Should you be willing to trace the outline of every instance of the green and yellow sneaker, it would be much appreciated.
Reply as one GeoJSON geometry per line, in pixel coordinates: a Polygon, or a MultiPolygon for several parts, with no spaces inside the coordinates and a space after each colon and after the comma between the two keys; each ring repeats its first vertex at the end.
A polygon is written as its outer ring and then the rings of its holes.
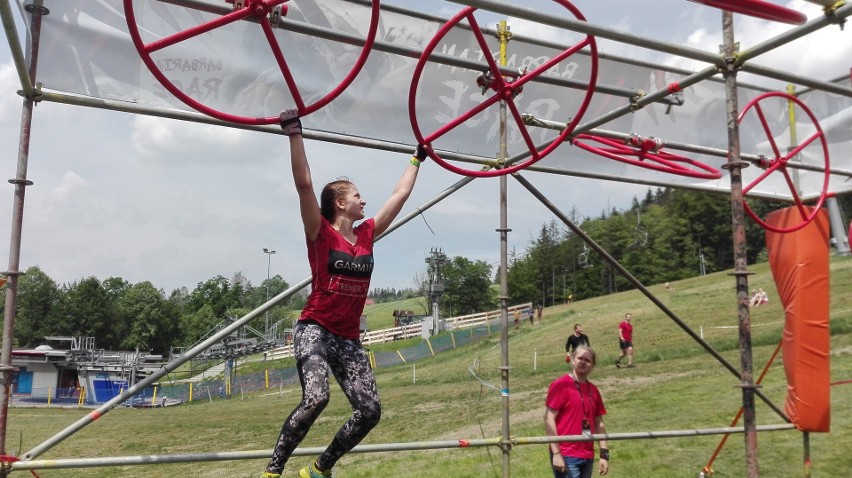
{"type": "Polygon", "coordinates": [[[299,478],[332,478],[333,476],[332,470],[321,471],[316,467],[316,463],[312,461],[312,463],[302,468],[299,472],[299,478]]]}

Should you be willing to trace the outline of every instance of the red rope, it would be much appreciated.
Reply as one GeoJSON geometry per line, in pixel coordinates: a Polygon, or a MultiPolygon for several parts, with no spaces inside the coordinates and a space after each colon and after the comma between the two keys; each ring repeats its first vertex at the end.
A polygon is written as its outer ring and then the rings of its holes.
{"type": "MultiPolygon", "coordinates": [[[[17,456],[5,455],[0,455],[0,463],[4,464],[9,464],[20,461],[20,458],[16,457],[17,456]]],[[[30,470],[30,471],[34,478],[39,478],[39,477],[34,470],[30,470]]]]}
{"type": "MultiPolygon", "coordinates": [[[[712,464],[718,456],[730,435],[731,434],[724,434],[709,460],[704,468],[705,472],[709,472],[712,473],[712,464]]],[[[769,360],[764,367],[761,374],[755,384],[760,384],[767,373],[772,363],[773,363],[781,349],[782,342],[779,343],[769,360]]],[[[732,427],[736,425],[741,417],[744,410],[741,406],[730,426],[732,427]]]]}

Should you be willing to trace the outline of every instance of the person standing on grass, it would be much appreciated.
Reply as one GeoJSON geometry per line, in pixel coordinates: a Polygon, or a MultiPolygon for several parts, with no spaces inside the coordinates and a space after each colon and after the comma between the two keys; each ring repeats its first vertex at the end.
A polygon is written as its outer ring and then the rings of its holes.
{"type": "Polygon", "coordinates": [[[757,305],[763,305],[767,304],[769,300],[768,295],[762,288],[758,288],[758,298],[756,306],[757,305]]]}
{"type": "Polygon", "coordinates": [[[616,367],[621,368],[621,359],[626,356],[628,361],[627,365],[628,369],[634,367],[633,360],[633,327],[631,323],[632,319],[632,315],[628,313],[624,315],[624,319],[619,325],[619,342],[620,354],[616,361],[616,367]]]}
{"type": "MultiPolygon", "coordinates": [[[[582,345],[573,350],[573,372],[557,379],[551,383],[547,393],[544,419],[547,436],[583,435],[589,437],[593,435],[606,435],[606,429],[603,419],[606,411],[600,392],[587,378],[596,365],[596,353],[589,347],[582,345]]],[[[594,441],[548,443],[552,470],[555,478],[591,478],[594,466],[594,441]]],[[[606,439],[599,439],[599,475],[606,475],[609,470],[609,452],[606,439]]]]}
{"type": "Polygon", "coordinates": [[[570,363],[571,361],[572,352],[576,351],[578,347],[582,346],[591,347],[588,336],[583,333],[582,325],[578,323],[574,325],[573,334],[568,337],[565,347],[566,353],[566,363],[570,363]]]}
{"type": "Polygon", "coordinates": [[[520,309],[516,308],[513,313],[515,328],[517,331],[520,327],[520,323],[521,315],[520,309]]]}
{"type": "Polygon", "coordinates": [[[354,224],[365,219],[364,207],[366,203],[353,183],[340,179],[325,185],[317,202],[303,142],[301,124],[296,110],[286,110],[280,115],[280,125],[285,135],[289,136],[291,166],[299,201],[312,275],[312,291],[294,329],[294,347],[297,369],[302,387],[302,400],[284,422],[271,459],[261,478],[280,478],[286,462],[329,402],[329,371],[334,376],[352,406],[353,414],[337,433],[331,443],[319,457],[299,471],[299,478],[323,478],[332,476],[332,468],[342,456],[353,448],[378,424],[382,412],[376,384],[367,355],[359,339],[360,318],[364,307],[374,264],[373,245],[375,238],[388,229],[412,192],[421,163],[427,156],[426,148],[420,144],[396,185],[390,197],[373,218],[354,224]]]}

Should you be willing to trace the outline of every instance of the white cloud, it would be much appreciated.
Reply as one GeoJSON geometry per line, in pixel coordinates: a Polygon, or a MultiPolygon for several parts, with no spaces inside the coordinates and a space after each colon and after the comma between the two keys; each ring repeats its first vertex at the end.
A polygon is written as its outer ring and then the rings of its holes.
{"type": "Polygon", "coordinates": [[[21,88],[14,65],[10,62],[6,63],[0,63],[0,90],[3,94],[0,94],[0,126],[5,127],[10,127],[18,124],[20,117],[22,98],[14,93],[21,88]]]}
{"type": "MultiPolygon", "coordinates": [[[[826,81],[833,79],[847,71],[848,66],[836,60],[852,56],[852,42],[848,42],[848,34],[835,25],[830,25],[817,31],[779,46],[768,52],[748,60],[747,63],[763,66],[772,69],[810,78],[826,81]]],[[[740,52],[746,52],[797,27],[784,23],[766,20],[742,14],[734,14],[734,39],[740,46],[740,52]]],[[[690,47],[713,53],[717,53],[722,42],[721,15],[712,15],[707,19],[712,21],[688,22],[696,27],[688,36],[687,43],[690,47]]],[[[804,13],[810,21],[823,16],[822,9],[815,4],[802,0],[797,0],[786,3],[785,7],[804,13]]],[[[783,89],[785,85],[780,81],[742,73],[741,79],[747,82],[777,89],[783,89]]],[[[707,64],[693,60],[670,56],[664,63],[684,68],[699,70],[707,67],[707,64]]],[[[717,10],[707,7],[709,11],[717,10]]]]}
{"type": "Polygon", "coordinates": [[[68,172],[64,175],[62,184],[50,193],[50,200],[60,203],[67,201],[72,202],[84,195],[80,193],[84,193],[90,189],[88,182],[75,173],[73,172],[68,172]]]}
{"type": "Polygon", "coordinates": [[[133,120],[131,142],[133,150],[139,152],[142,158],[149,159],[182,158],[178,161],[201,161],[208,163],[226,162],[235,159],[222,153],[232,153],[235,146],[240,145],[246,148],[242,161],[250,159],[253,154],[252,142],[248,140],[250,133],[243,130],[204,124],[187,122],[148,116],[137,116],[133,120]]]}
{"type": "Polygon", "coordinates": [[[692,34],[689,35],[687,41],[690,46],[699,46],[703,44],[705,39],[707,35],[707,30],[700,28],[695,30],[692,34]]]}

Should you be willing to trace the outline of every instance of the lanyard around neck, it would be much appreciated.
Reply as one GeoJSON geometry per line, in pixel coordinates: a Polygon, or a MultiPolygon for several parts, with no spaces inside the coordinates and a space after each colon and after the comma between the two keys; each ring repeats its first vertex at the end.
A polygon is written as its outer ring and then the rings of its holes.
{"type": "Polygon", "coordinates": [[[580,382],[576,374],[571,374],[572,378],[574,381],[576,388],[581,399],[581,405],[583,413],[583,418],[589,420],[591,419],[590,414],[592,405],[591,386],[587,380],[587,393],[589,396],[590,401],[589,405],[589,409],[587,410],[585,402],[585,398],[583,394],[581,389],[580,382]]]}

